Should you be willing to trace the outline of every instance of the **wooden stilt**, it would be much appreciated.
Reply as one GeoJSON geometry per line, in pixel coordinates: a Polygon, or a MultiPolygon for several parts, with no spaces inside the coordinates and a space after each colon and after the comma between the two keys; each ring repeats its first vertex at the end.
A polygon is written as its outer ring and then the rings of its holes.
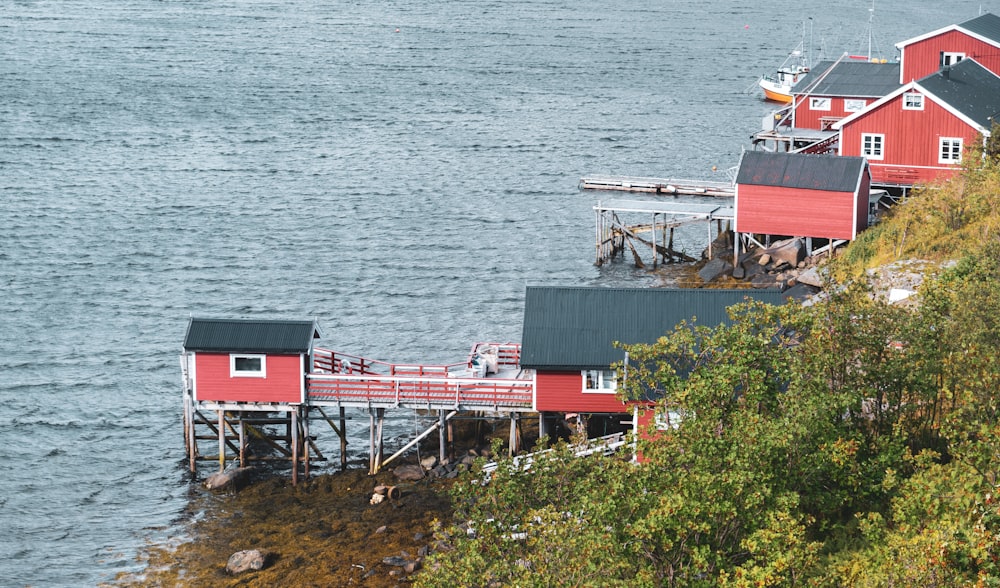
{"type": "Polygon", "coordinates": [[[297,484],[298,478],[299,443],[298,433],[299,425],[297,417],[298,408],[290,412],[290,425],[292,461],[292,482],[293,486],[297,484]]]}
{"type": "Polygon", "coordinates": [[[374,409],[369,409],[370,424],[369,455],[369,472],[373,473],[375,469],[375,416],[374,409]]]}
{"type": "Polygon", "coordinates": [[[439,414],[439,425],[438,429],[439,437],[439,462],[443,464],[446,459],[446,426],[445,411],[440,409],[439,414]]]}
{"type": "Polygon", "coordinates": [[[381,469],[384,447],[383,437],[384,429],[384,420],[385,408],[376,408],[377,426],[377,432],[376,465],[374,473],[376,473],[381,469]]]}
{"type": "Polygon", "coordinates": [[[219,451],[218,459],[219,461],[219,472],[224,471],[225,467],[225,429],[224,410],[218,410],[218,429],[219,451]]]}
{"type": "Polygon", "coordinates": [[[240,467],[246,467],[245,457],[246,440],[245,438],[244,415],[243,410],[238,413],[239,426],[238,430],[239,438],[238,447],[239,445],[239,461],[240,467]]]}
{"type": "Polygon", "coordinates": [[[303,412],[302,424],[303,434],[302,438],[304,442],[302,444],[303,448],[304,470],[304,477],[308,480],[310,473],[310,441],[308,408],[302,408],[303,412]]]}
{"type": "Polygon", "coordinates": [[[340,439],[340,449],[341,471],[346,470],[347,466],[347,448],[346,425],[345,410],[342,406],[339,410],[340,424],[340,429],[339,433],[340,439]]]}
{"type": "Polygon", "coordinates": [[[539,412],[539,426],[538,424],[539,432],[539,438],[547,437],[548,433],[546,426],[545,417],[545,412],[539,412]]]}

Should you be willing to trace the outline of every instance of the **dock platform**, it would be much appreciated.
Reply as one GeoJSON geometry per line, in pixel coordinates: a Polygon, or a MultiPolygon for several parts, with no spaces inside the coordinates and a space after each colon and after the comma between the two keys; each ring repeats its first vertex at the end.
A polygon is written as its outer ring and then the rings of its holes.
{"type": "Polygon", "coordinates": [[[586,176],[581,179],[579,185],[582,190],[602,190],[653,193],[660,194],[723,197],[735,197],[734,183],[717,181],[642,177],[612,176],[586,176]]]}
{"type": "Polygon", "coordinates": [[[652,249],[654,268],[661,257],[664,263],[676,260],[690,262],[696,259],[674,249],[674,228],[696,222],[707,223],[708,252],[710,257],[713,239],[712,221],[716,221],[717,234],[723,231],[722,222],[732,223],[734,216],[734,207],[715,204],[702,204],[682,203],[671,201],[613,200],[606,202],[599,202],[594,208],[596,215],[596,265],[601,265],[619,255],[623,254],[626,247],[630,248],[637,266],[644,267],[633,240],[652,249]],[[626,215],[632,219],[645,219],[640,223],[624,221],[626,215]],[[642,237],[642,233],[649,233],[650,239],[642,237]],[[658,231],[662,234],[657,238],[658,231]]]}

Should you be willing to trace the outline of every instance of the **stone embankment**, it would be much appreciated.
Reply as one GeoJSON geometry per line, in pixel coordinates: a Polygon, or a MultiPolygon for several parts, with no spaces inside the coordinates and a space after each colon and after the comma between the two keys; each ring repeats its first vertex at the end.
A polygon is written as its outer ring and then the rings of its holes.
{"type": "MultiPolygon", "coordinates": [[[[825,296],[824,291],[835,286],[823,265],[830,259],[828,253],[807,256],[805,240],[797,238],[778,241],[765,248],[756,247],[741,254],[736,267],[732,264],[734,256],[732,233],[723,233],[712,245],[712,259],[707,259],[707,249],[702,258],[706,260],[697,273],[705,288],[746,287],[783,290],[790,297],[808,304],[825,296]]],[[[909,305],[916,304],[916,295],[925,277],[949,265],[922,260],[901,260],[866,272],[866,279],[873,296],[889,303],[909,305]]]]}

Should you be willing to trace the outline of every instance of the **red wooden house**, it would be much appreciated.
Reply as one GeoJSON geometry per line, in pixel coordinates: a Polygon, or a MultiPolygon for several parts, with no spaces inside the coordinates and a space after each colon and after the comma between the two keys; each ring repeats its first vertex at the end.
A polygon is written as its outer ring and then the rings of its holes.
{"type": "Polygon", "coordinates": [[[988,13],[967,21],[942,28],[896,44],[902,64],[899,81],[902,84],[923,78],[936,72],[943,67],[953,65],[964,59],[972,58],[991,71],[1000,74],[1000,16],[988,13]]]}
{"type": "Polygon", "coordinates": [[[864,158],[749,151],[743,154],[736,177],[735,216],[734,231],[738,234],[752,234],[851,240],[867,227],[870,177],[864,158]]]}
{"type": "Polygon", "coordinates": [[[321,335],[315,321],[243,320],[191,318],[189,322],[185,338],[183,358],[195,401],[280,403],[301,404],[306,400],[306,375],[310,369],[313,340],[321,335]]]}
{"type": "Polygon", "coordinates": [[[793,89],[793,111],[791,119],[792,128],[828,131],[836,121],[863,110],[868,105],[897,89],[901,85],[898,81],[900,63],[880,63],[863,61],[844,60],[819,62],[804,80],[793,89]]]}
{"type": "MultiPolygon", "coordinates": [[[[526,289],[522,334],[521,367],[535,370],[533,408],[540,413],[570,413],[609,416],[605,423],[616,424],[627,418],[635,426],[642,426],[643,422],[634,422],[633,407],[618,398],[618,373],[610,367],[626,360],[624,350],[616,347],[615,343],[653,343],[683,320],[697,319],[697,324],[711,326],[727,322],[726,308],[750,298],[776,304],[784,301],[780,292],[761,290],[691,290],[644,288],[530,287],[526,289]]],[[[613,431],[590,430],[597,435],[613,431]]]]}
{"type": "Polygon", "coordinates": [[[835,124],[840,133],[839,155],[865,157],[869,162],[873,183],[878,185],[908,187],[951,176],[959,168],[965,148],[979,135],[989,136],[993,118],[1000,113],[1000,78],[973,59],[966,58],[919,80],[908,83],[859,112],[835,124]]]}

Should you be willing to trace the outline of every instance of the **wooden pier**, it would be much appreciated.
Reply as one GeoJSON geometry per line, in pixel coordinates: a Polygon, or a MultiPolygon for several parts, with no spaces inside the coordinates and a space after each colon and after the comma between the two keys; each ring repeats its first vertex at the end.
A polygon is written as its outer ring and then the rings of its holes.
{"type": "Polygon", "coordinates": [[[626,247],[631,250],[636,266],[644,267],[635,242],[652,249],[654,268],[661,259],[664,264],[679,261],[695,262],[695,258],[674,249],[674,229],[683,225],[704,221],[707,226],[707,247],[710,258],[712,254],[713,232],[713,221],[715,221],[717,234],[723,231],[722,221],[732,222],[735,209],[714,204],[689,204],[673,202],[626,200],[613,200],[593,206],[596,213],[596,264],[601,265],[619,255],[623,255],[626,247]],[[637,217],[644,218],[643,222],[630,224],[621,219],[627,215],[633,220],[637,217]],[[650,238],[642,237],[647,232],[650,238]]]}
{"type": "Polygon", "coordinates": [[[582,178],[579,185],[581,189],[590,190],[605,190],[662,194],[679,196],[686,195],[720,197],[735,197],[734,183],[717,181],[640,177],[602,176],[588,176],[582,178]]]}
{"type": "Polygon", "coordinates": [[[310,422],[327,423],[340,439],[341,467],[346,467],[346,409],[361,409],[368,413],[370,473],[375,473],[435,431],[439,434],[440,459],[444,462],[452,418],[460,414],[490,415],[511,420],[510,448],[513,453],[519,444],[518,421],[521,414],[534,412],[534,377],[519,367],[520,345],[511,343],[476,343],[465,362],[443,365],[394,364],[320,348],[312,349],[310,368],[305,376],[303,400],[295,403],[197,400],[189,356],[182,356],[185,440],[191,471],[195,471],[197,461],[217,461],[221,472],[229,461],[238,461],[241,468],[252,461],[289,461],[293,464],[292,479],[295,484],[300,465],[308,477],[311,461],[326,460],[317,446],[315,434],[310,433],[310,422]],[[383,457],[383,433],[386,411],[399,409],[436,414],[435,423],[388,458],[383,457]],[[253,441],[262,444],[271,454],[265,457],[250,454],[248,447],[253,441]],[[203,454],[206,444],[218,452],[203,454]]]}

